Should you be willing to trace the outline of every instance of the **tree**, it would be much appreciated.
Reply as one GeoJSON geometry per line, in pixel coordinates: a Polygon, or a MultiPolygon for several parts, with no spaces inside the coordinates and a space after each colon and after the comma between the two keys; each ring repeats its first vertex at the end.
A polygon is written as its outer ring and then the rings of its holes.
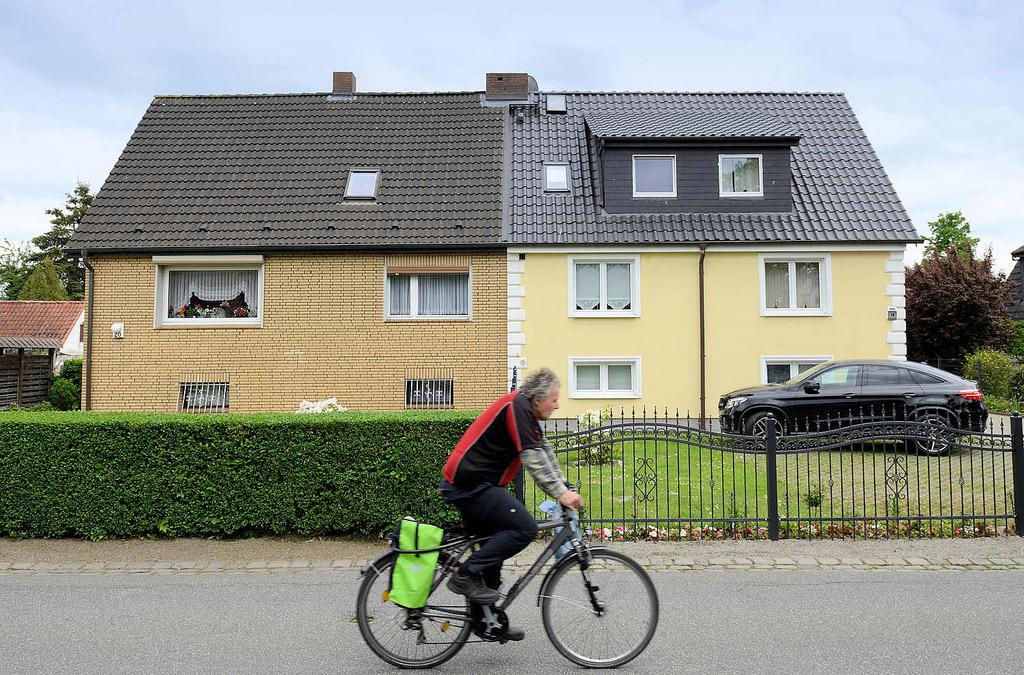
{"type": "Polygon", "coordinates": [[[66,193],[67,200],[65,206],[46,210],[47,214],[53,216],[51,220],[53,227],[47,232],[31,240],[39,252],[30,256],[30,262],[41,264],[45,258],[49,257],[64,288],[68,297],[73,300],[84,300],[85,270],[80,261],[69,256],[66,247],[69,240],[81,221],[94,199],[88,184],[78,182],[72,193],[66,193]]]}
{"type": "Polygon", "coordinates": [[[970,237],[970,225],[960,210],[949,214],[940,214],[936,220],[928,223],[933,236],[924,238],[926,243],[925,254],[927,256],[945,252],[951,248],[955,249],[958,255],[971,258],[980,239],[970,237]]]}
{"type": "Polygon", "coordinates": [[[935,251],[906,273],[906,300],[908,357],[912,360],[958,359],[982,347],[1002,348],[1009,342],[1010,334],[1006,311],[1008,292],[1004,274],[993,272],[993,258],[991,249],[980,259],[961,254],[961,250],[952,245],[943,252],[935,251]]]}
{"type": "Polygon", "coordinates": [[[45,257],[43,263],[35,267],[16,298],[21,301],[30,300],[66,301],[70,298],[58,276],[55,266],[49,257],[45,257]]]}
{"type": "Polygon", "coordinates": [[[0,245],[0,300],[15,300],[32,270],[32,266],[27,263],[30,255],[30,249],[24,245],[4,240],[3,245],[0,245]]]}

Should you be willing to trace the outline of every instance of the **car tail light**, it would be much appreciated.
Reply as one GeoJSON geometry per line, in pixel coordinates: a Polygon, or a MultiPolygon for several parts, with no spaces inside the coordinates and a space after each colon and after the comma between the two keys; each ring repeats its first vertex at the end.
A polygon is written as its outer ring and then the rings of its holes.
{"type": "Polygon", "coordinates": [[[977,389],[973,389],[969,390],[964,390],[960,391],[958,395],[966,399],[971,400],[983,400],[983,395],[981,391],[977,389]]]}

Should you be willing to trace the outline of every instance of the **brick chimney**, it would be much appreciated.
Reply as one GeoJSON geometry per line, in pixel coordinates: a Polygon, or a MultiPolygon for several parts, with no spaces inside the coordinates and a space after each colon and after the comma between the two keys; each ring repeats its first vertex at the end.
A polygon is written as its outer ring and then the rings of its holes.
{"type": "Polygon", "coordinates": [[[486,73],[486,82],[485,98],[489,100],[511,100],[520,101],[529,99],[529,84],[530,78],[527,73],[486,73]]]}
{"type": "Polygon", "coordinates": [[[333,86],[332,95],[339,96],[351,96],[355,94],[356,88],[356,81],[353,72],[339,72],[335,71],[333,74],[333,86]]]}

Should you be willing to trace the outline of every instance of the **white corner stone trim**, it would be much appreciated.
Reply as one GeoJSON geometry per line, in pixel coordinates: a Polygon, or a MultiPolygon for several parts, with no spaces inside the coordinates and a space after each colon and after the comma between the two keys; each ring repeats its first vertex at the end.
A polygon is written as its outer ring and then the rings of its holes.
{"type": "Polygon", "coordinates": [[[526,317],[525,311],[522,307],[522,300],[525,296],[525,286],[523,281],[526,265],[526,260],[519,260],[519,253],[507,253],[507,389],[511,389],[512,384],[513,370],[517,371],[517,382],[521,382],[523,373],[526,366],[526,360],[522,355],[522,350],[526,343],[526,338],[522,325],[526,317]]]}
{"type": "Polygon", "coordinates": [[[889,320],[889,328],[886,334],[886,342],[890,348],[889,360],[905,361],[907,352],[906,344],[907,340],[906,331],[906,296],[904,260],[904,250],[891,252],[889,261],[885,263],[884,270],[888,278],[888,282],[885,290],[888,302],[888,307],[896,307],[896,320],[889,320]]]}

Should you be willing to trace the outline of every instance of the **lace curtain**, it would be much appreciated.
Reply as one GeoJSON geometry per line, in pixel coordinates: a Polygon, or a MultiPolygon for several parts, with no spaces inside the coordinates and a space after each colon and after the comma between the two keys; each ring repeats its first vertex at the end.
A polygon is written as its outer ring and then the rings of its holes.
{"type": "Polygon", "coordinates": [[[193,293],[202,300],[219,302],[231,300],[243,293],[251,318],[259,316],[257,307],[258,291],[258,270],[173,270],[168,273],[168,303],[171,310],[176,310],[187,305],[193,293]]]}

